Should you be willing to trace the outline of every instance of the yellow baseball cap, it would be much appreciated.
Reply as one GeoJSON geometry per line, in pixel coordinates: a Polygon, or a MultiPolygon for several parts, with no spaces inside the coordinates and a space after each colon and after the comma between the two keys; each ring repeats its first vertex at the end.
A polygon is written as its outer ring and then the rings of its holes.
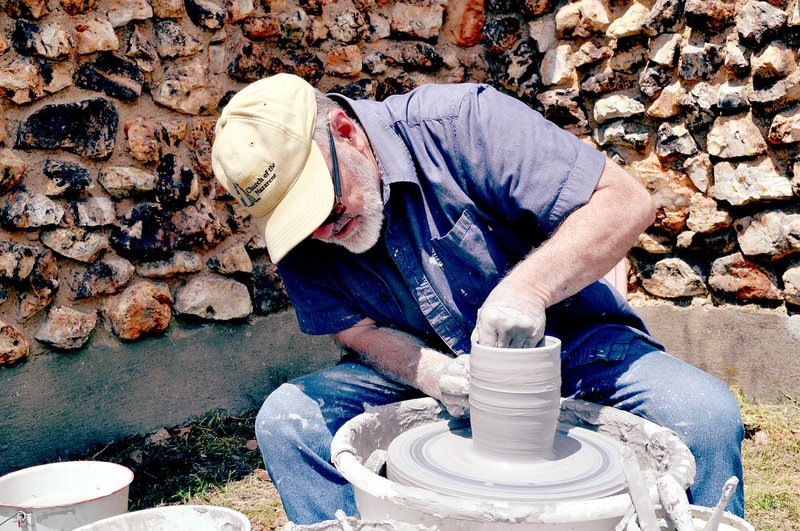
{"type": "Polygon", "coordinates": [[[228,192],[239,200],[252,216],[257,229],[263,234],[272,261],[276,263],[321,225],[330,213],[334,202],[334,194],[331,174],[319,148],[312,138],[316,120],[317,108],[313,87],[299,76],[281,73],[250,84],[235,95],[224,108],[216,124],[212,155],[212,167],[216,178],[228,192]]]}

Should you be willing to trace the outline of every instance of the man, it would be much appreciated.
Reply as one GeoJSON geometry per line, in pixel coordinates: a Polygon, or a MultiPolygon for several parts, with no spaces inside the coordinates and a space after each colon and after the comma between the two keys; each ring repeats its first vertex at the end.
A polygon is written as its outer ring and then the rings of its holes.
{"type": "MultiPolygon", "coordinates": [[[[218,122],[212,158],[216,177],[250,211],[282,276],[303,332],[331,335],[346,353],[338,364],[284,384],[267,398],[256,420],[256,432],[266,467],[280,494],[289,519],[300,524],[332,519],[337,508],[354,515],[353,490],[329,462],[331,437],[345,421],[373,406],[425,395],[439,399],[455,415],[465,412],[468,375],[463,355],[469,352],[471,335],[481,344],[515,347],[533,345],[546,333],[562,339],[562,395],[622,408],[677,431],[697,459],[697,479],[690,493],[694,503],[714,506],[728,477],[741,474],[740,448],[743,431],[738,405],[721,382],[665,353],[620,295],[599,278],[623,258],[639,233],[653,222],[653,206],[648,192],[620,167],[516,100],[483,85],[428,85],[381,102],[355,101],[334,94],[326,98],[297,76],[280,74],[249,85],[229,101],[218,122]]],[[[741,484],[728,509],[743,514],[741,484]]]]}

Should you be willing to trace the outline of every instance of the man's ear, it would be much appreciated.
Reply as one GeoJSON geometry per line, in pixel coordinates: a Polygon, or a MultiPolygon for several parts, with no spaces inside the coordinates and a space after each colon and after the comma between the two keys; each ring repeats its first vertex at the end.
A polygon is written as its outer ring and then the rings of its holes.
{"type": "Polygon", "coordinates": [[[330,125],[336,139],[348,142],[359,151],[363,151],[368,145],[366,138],[357,126],[354,120],[349,117],[342,109],[334,109],[329,116],[330,125]]]}

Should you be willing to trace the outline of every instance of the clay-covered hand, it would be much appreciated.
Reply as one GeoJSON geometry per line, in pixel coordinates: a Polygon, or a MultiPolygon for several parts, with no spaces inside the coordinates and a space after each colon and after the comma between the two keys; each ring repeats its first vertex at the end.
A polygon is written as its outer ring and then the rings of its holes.
{"type": "Polygon", "coordinates": [[[446,363],[443,368],[438,380],[441,397],[441,402],[449,414],[455,417],[463,417],[468,413],[469,409],[468,395],[469,391],[469,355],[461,355],[446,363]]]}
{"type": "Polygon", "coordinates": [[[543,337],[545,328],[545,305],[540,299],[521,294],[507,287],[500,283],[488,296],[482,306],[478,311],[476,326],[471,339],[481,345],[496,347],[526,348],[535,346],[543,337]]]}

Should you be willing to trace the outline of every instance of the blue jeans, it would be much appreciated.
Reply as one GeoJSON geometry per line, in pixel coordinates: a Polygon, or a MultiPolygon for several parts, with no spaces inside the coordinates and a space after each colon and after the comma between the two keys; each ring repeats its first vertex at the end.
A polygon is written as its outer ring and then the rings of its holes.
{"type": "MultiPolygon", "coordinates": [[[[744,432],[738,404],[725,385],[715,378],[695,367],[659,350],[640,338],[632,337],[627,352],[598,357],[596,348],[581,349],[566,359],[562,371],[562,395],[620,408],[672,429],[684,440],[696,459],[698,476],[689,493],[691,503],[714,507],[726,480],[735,474],[741,481],[727,509],[742,517],[744,509],[741,457],[741,443],[744,432]]],[[[376,406],[422,396],[417,391],[346,357],[338,365],[315,372],[282,385],[266,399],[256,419],[256,434],[267,470],[279,493],[289,520],[298,524],[308,524],[335,518],[334,513],[340,508],[349,515],[357,514],[352,486],[345,481],[330,462],[330,445],[333,434],[349,419],[363,412],[366,404],[376,406]]]]}

